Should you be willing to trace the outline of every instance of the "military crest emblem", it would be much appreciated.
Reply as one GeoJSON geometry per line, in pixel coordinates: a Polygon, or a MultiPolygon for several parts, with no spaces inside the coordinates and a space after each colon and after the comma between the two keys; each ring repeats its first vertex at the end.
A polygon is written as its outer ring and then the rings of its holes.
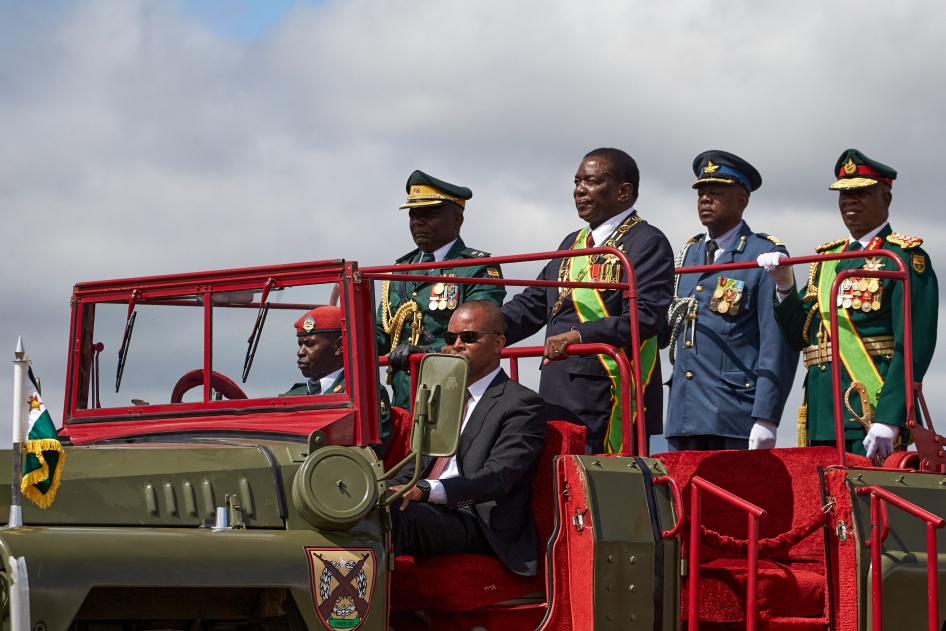
{"type": "Polygon", "coordinates": [[[857,166],[850,157],[849,160],[843,165],[843,170],[846,175],[850,175],[854,174],[857,170],[857,166]]]}
{"type": "Polygon", "coordinates": [[[306,547],[310,571],[310,578],[313,597],[319,617],[328,628],[352,630],[359,628],[369,613],[375,585],[377,567],[374,549],[369,548],[353,549],[306,547]]]}
{"type": "Polygon", "coordinates": [[[719,165],[715,165],[712,161],[708,160],[706,165],[703,169],[703,173],[715,173],[719,169],[719,165]]]}
{"type": "Polygon", "coordinates": [[[926,270],[926,265],[925,256],[917,254],[912,254],[911,260],[912,262],[912,266],[918,274],[922,274],[926,270]]]}
{"type": "Polygon", "coordinates": [[[314,318],[310,315],[305,318],[303,322],[302,327],[304,331],[309,332],[313,331],[315,329],[316,325],[314,318]]]}

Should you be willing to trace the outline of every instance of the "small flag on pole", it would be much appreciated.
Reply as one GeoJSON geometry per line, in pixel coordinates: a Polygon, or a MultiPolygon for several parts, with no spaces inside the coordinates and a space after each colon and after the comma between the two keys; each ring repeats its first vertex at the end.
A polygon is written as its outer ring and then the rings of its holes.
{"type": "Polygon", "coordinates": [[[43,509],[49,508],[54,500],[56,492],[60,484],[62,468],[65,461],[65,454],[50,416],[40,396],[40,389],[30,367],[28,374],[29,382],[25,390],[29,407],[29,417],[21,486],[22,493],[43,509]]]}

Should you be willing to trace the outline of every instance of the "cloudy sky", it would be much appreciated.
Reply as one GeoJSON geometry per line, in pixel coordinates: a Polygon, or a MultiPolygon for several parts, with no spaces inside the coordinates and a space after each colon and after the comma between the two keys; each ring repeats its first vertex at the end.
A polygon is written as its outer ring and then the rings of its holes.
{"type": "MultiPolygon", "coordinates": [[[[638,160],[643,175],[638,211],[667,234],[676,249],[698,231],[691,164],[695,154],[714,147],[738,153],[759,168],[765,184],[753,196],[746,218],[754,229],[777,235],[798,255],[845,234],[829,184],[838,154],[853,146],[899,170],[891,216],[894,230],[922,237],[936,267],[946,230],[936,186],[946,145],[944,3],[866,1],[762,3],[751,0],[658,2],[547,0],[543,2],[408,0],[247,1],[228,0],[0,0],[0,269],[4,298],[0,304],[0,343],[11,352],[22,334],[55,418],[61,411],[71,286],[78,281],[335,258],[385,264],[413,247],[401,203],[406,176],[415,168],[473,189],[462,234],[469,245],[500,254],[554,249],[563,235],[580,226],[571,199],[572,178],[583,153],[600,145],[624,148],[638,160]]],[[[934,412],[946,404],[944,352],[939,352],[926,382],[934,412]]],[[[11,410],[10,369],[0,371],[0,409],[11,410]]],[[[795,431],[789,422],[778,444],[790,445],[795,431]]],[[[796,387],[786,418],[801,401],[796,387]]]]}

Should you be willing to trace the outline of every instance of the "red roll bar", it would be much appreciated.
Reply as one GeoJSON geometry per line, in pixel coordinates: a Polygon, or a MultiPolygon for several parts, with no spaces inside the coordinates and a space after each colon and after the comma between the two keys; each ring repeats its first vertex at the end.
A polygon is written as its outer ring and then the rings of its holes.
{"type": "Polygon", "coordinates": [[[926,522],[927,528],[928,600],[928,630],[939,631],[938,600],[937,544],[935,529],[943,528],[946,524],[945,520],[880,487],[874,486],[856,488],[857,495],[870,495],[871,509],[871,581],[872,631],[882,631],[882,598],[881,551],[883,536],[881,502],[887,502],[926,522]]]}

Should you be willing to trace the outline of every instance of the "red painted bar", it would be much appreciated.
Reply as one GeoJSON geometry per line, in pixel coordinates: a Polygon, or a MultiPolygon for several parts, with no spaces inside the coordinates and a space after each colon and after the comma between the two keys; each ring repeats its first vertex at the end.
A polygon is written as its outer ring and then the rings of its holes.
{"type": "Polygon", "coordinates": [[[882,630],[882,600],[881,555],[882,542],[885,537],[886,521],[882,515],[882,501],[892,504],[905,512],[927,522],[928,592],[928,627],[930,631],[938,631],[938,593],[937,548],[935,529],[946,527],[946,520],[880,487],[874,486],[856,488],[857,495],[870,495],[871,509],[871,564],[872,631],[882,630]]]}
{"type": "Polygon", "coordinates": [[[698,629],[699,562],[701,537],[701,491],[706,491],[746,512],[749,520],[747,594],[747,631],[757,631],[758,544],[759,538],[759,520],[767,515],[766,511],[745,500],[698,476],[694,476],[691,480],[690,561],[689,566],[690,578],[688,601],[688,629],[694,631],[698,629]]]}

